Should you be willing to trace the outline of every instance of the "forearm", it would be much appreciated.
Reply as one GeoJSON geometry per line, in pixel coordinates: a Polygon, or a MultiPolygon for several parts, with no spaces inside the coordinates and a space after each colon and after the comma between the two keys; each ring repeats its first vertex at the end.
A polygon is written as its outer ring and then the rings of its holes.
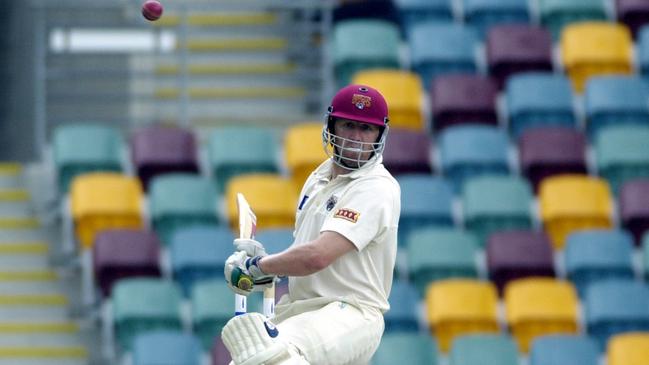
{"type": "Polygon", "coordinates": [[[312,274],[323,269],[326,265],[314,242],[311,242],[306,244],[294,246],[280,253],[264,256],[260,263],[260,268],[264,273],[269,274],[283,276],[304,276],[312,274]]]}

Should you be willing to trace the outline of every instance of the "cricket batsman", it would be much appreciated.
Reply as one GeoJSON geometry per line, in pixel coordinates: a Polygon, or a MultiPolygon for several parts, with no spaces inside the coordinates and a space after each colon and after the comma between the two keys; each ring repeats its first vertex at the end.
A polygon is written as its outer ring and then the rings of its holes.
{"type": "Polygon", "coordinates": [[[223,329],[222,338],[236,365],[277,365],[300,364],[325,365],[368,364],[378,346],[384,330],[383,314],[389,309],[388,297],[391,289],[397,248],[397,232],[400,210],[400,186],[382,164],[382,155],[388,134],[388,106],[383,96],[376,89],[361,85],[350,85],[338,91],[327,111],[322,133],[323,147],[329,157],[309,177],[302,188],[297,206],[293,246],[280,253],[267,255],[261,242],[249,239],[234,239],[235,252],[226,262],[224,274],[230,288],[238,294],[248,295],[252,291],[261,291],[278,276],[288,276],[290,292],[277,302],[275,318],[271,322],[259,313],[249,313],[232,318],[223,329]],[[248,290],[241,289],[235,284],[243,274],[252,278],[253,286],[248,290]]]}

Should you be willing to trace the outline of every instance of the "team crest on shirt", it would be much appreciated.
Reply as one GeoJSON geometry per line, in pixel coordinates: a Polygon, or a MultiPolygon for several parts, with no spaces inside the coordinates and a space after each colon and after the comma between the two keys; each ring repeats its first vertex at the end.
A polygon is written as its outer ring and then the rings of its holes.
{"type": "Polygon", "coordinates": [[[333,195],[327,200],[326,205],[326,209],[327,211],[331,211],[335,206],[337,202],[338,198],[334,195],[333,195]]]}
{"type": "Polygon", "coordinates": [[[341,218],[349,221],[353,223],[356,223],[360,215],[360,213],[350,209],[346,208],[340,208],[342,209],[338,209],[334,215],[334,218],[341,218]]]}

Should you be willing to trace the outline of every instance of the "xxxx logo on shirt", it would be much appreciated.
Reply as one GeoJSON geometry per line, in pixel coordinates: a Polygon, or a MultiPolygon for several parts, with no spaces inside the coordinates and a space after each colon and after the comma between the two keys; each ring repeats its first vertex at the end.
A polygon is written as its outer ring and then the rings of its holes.
{"type": "Polygon", "coordinates": [[[334,218],[341,218],[347,220],[351,222],[356,223],[360,215],[360,213],[350,209],[346,208],[340,208],[342,209],[338,209],[334,215],[334,218]]]}

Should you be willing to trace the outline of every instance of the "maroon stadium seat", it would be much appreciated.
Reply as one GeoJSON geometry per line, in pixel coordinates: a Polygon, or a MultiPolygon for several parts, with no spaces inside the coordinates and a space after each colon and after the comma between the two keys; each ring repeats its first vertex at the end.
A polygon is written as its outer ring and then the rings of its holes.
{"type": "Polygon", "coordinates": [[[645,0],[616,0],[616,13],[618,21],[627,25],[635,38],[638,34],[638,30],[645,24],[649,23],[649,1],[645,0]]]}
{"type": "Polygon", "coordinates": [[[637,246],[640,242],[643,235],[649,228],[649,179],[638,179],[626,182],[622,187],[619,195],[620,217],[623,226],[633,234],[637,246]]]}
{"type": "Polygon", "coordinates": [[[489,73],[497,81],[499,88],[503,87],[507,78],[513,74],[528,71],[552,71],[552,40],[551,35],[546,29],[527,25],[518,24],[514,25],[503,25],[492,27],[488,34],[486,44],[486,54],[489,73]]]}
{"type": "Polygon", "coordinates": [[[132,160],[138,176],[147,190],[151,179],[157,175],[172,172],[179,172],[198,173],[198,165],[195,138],[191,131],[169,126],[155,126],[139,129],[132,137],[131,144],[132,160]]]}
{"type": "Polygon", "coordinates": [[[536,192],[541,181],[548,176],[565,173],[580,173],[585,174],[587,171],[586,162],[585,137],[578,131],[565,127],[544,127],[529,130],[522,135],[519,141],[519,152],[521,172],[532,184],[536,192]]]}
{"type": "Polygon", "coordinates": [[[95,281],[100,288],[104,297],[109,297],[114,283],[122,278],[140,276],[150,276],[157,277],[161,276],[159,265],[159,248],[160,244],[156,235],[152,231],[112,229],[101,231],[96,237],[93,248],[93,262],[95,281]]]}
{"type": "Polygon", "coordinates": [[[394,175],[413,173],[432,173],[430,157],[432,143],[430,138],[427,134],[423,132],[399,129],[391,129],[386,144],[385,150],[383,154],[383,162],[386,168],[394,175]]]}
{"type": "Polygon", "coordinates": [[[497,125],[496,102],[497,86],[493,79],[484,76],[464,74],[442,75],[436,78],[433,82],[430,95],[432,114],[432,125],[436,133],[449,126],[467,123],[497,125]]]}
{"type": "Polygon", "coordinates": [[[545,233],[533,231],[521,230],[519,231],[504,231],[492,234],[489,238],[486,249],[487,267],[490,278],[501,292],[510,280],[531,276],[554,276],[553,251],[549,239],[545,233]]]}
{"type": "Polygon", "coordinates": [[[211,360],[213,365],[226,365],[230,364],[231,357],[227,349],[221,340],[220,336],[215,338],[214,343],[211,350],[211,360]]]}

